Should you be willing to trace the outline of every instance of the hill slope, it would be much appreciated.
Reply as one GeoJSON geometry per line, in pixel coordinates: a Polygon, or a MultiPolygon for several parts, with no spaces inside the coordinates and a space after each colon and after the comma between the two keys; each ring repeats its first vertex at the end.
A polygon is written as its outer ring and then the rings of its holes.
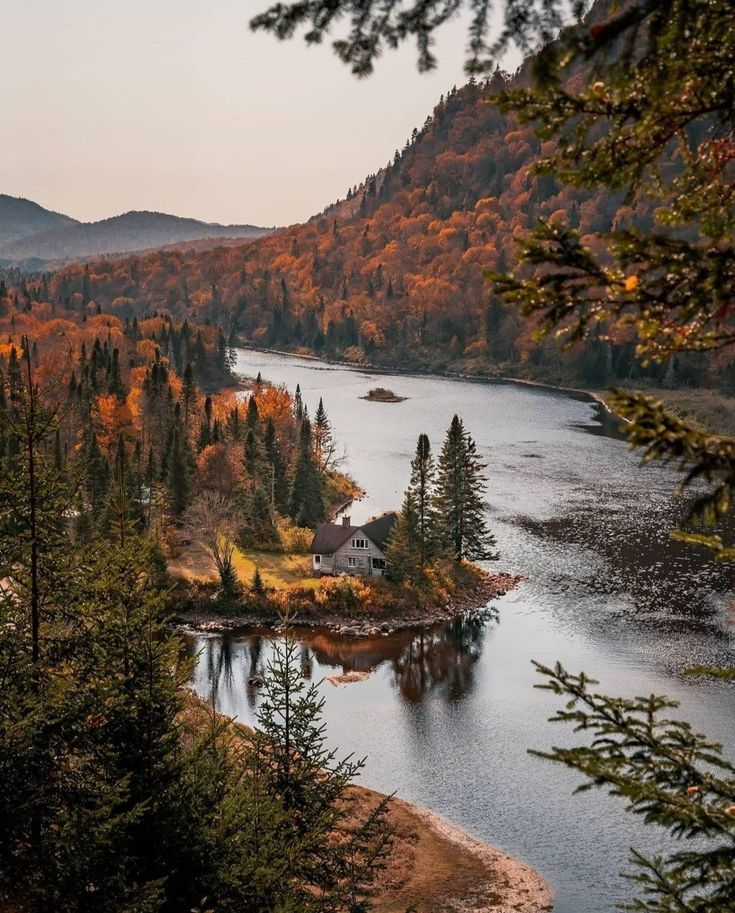
{"type": "Polygon", "coordinates": [[[39,232],[71,226],[78,224],[73,218],[47,209],[34,202],[27,199],[0,194],[0,246],[26,238],[39,232]]]}
{"type": "MultiPolygon", "coordinates": [[[[495,75],[491,84],[469,84],[448,94],[385,169],[308,223],[281,230],[244,248],[219,249],[192,254],[167,252],[89,267],[88,293],[99,304],[133,313],[165,308],[178,317],[190,312],[235,329],[250,343],[385,365],[533,377],[555,383],[581,383],[594,386],[641,376],[630,344],[606,347],[593,337],[571,357],[561,360],[555,343],[535,344],[532,327],[491,297],[482,271],[512,267],[515,255],[514,238],[530,229],[542,217],[564,214],[584,235],[632,221],[644,228],[651,225],[651,212],[644,207],[632,210],[611,195],[561,187],[553,178],[531,175],[531,166],[544,147],[528,127],[522,126],[486,102],[487,94],[521,78],[495,75]]],[[[701,357],[679,358],[671,384],[700,385],[712,366],[701,357]]],[[[61,299],[81,293],[83,277],[80,268],[62,271],[52,286],[61,299]]],[[[665,368],[655,365],[645,370],[651,382],[662,381],[665,368]]]]}
{"type": "Polygon", "coordinates": [[[79,259],[106,254],[118,254],[207,238],[254,238],[265,233],[269,230],[251,225],[224,225],[148,211],[132,211],[121,215],[91,223],[81,223],[71,220],[66,224],[0,244],[0,258],[9,261],[22,261],[32,258],[44,261],[79,259]]]}

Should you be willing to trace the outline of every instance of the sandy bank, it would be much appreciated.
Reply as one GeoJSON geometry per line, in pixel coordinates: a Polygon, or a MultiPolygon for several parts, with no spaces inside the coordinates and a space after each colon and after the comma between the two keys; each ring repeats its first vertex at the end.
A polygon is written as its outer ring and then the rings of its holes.
{"type": "MultiPolygon", "coordinates": [[[[372,897],[375,913],[403,913],[412,902],[421,913],[517,913],[545,913],[553,908],[551,892],[541,876],[523,863],[499,850],[478,841],[431,811],[395,798],[390,801],[389,817],[396,835],[386,871],[380,876],[380,888],[372,897]]],[[[379,801],[380,795],[362,788],[356,788],[359,803],[367,807],[379,801]]]]}

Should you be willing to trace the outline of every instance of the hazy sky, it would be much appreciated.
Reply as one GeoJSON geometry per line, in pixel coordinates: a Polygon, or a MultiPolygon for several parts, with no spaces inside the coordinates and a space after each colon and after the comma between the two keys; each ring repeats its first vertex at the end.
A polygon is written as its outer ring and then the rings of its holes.
{"type": "Polygon", "coordinates": [[[440,69],[423,77],[416,71],[414,47],[386,54],[371,79],[357,81],[327,46],[306,48],[300,39],[285,43],[248,31],[248,18],[268,5],[266,0],[25,0],[7,4],[3,12],[4,47],[0,62],[2,141],[0,145],[0,192],[23,196],[83,220],[98,219],[132,209],[160,210],[212,221],[283,225],[308,218],[387,161],[430,112],[443,91],[464,81],[462,70],[466,32],[460,20],[439,32],[440,69]]]}

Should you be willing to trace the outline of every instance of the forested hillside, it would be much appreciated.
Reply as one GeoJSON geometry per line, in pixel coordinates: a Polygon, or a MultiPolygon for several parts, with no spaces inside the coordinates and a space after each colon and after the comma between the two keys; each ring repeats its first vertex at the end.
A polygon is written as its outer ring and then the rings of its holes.
{"type": "Polygon", "coordinates": [[[648,230],[654,214],[644,203],[631,208],[609,193],[563,188],[553,177],[530,174],[535,157],[552,149],[487,101],[488,95],[523,79],[496,74],[491,80],[451,90],[386,168],[349,191],[348,196],[313,219],[242,248],[219,249],[193,254],[159,252],[148,256],[68,268],[53,278],[51,288],[58,301],[68,301],[83,292],[120,314],[131,316],[153,308],[164,308],[179,319],[187,314],[210,319],[255,345],[302,350],[355,361],[482,373],[492,372],[597,386],[629,379],[672,386],[729,385],[728,370],[703,356],[685,355],[666,366],[641,367],[633,358],[633,346],[622,336],[609,348],[594,336],[569,357],[560,361],[556,343],[536,344],[532,324],[503,308],[490,292],[483,274],[488,269],[504,270],[515,265],[515,238],[535,225],[540,217],[567,216],[588,242],[590,233],[631,223],[648,230]]]}
{"type": "Polygon", "coordinates": [[[154,314],[131,319],[100,312],[99,306],[87,305],[69,311],[49,303],[44,281],[25,281],[11,288],[0,278],[0,466],[14,467],[18,458],[18,439],[12,432],[11,415],[19,395],[33,383],[41,405],[56,417],[56,433],[44,456],[68,481],[80,480],[69,516],[69,533],[81,544],[112,533],[122,520],[140,530],[152,530],[167,556],[175,549],[179,530],[195,525],[190,511],[225,495],[231,507],[232,526],[241,544],[256,540],[260,546],[277,543],[276,515],[306,526],[323,520],[335,501],[345,500],[344,479],[323,455],[327,413],[315,416],[314,431],[299,401],[283,388],[259,380],[245,399],[238,397],[231,371],[231,349],[220,328],[154,314]],[[307,480],[293,492],[291,482],[298,472],[307,480]]]}

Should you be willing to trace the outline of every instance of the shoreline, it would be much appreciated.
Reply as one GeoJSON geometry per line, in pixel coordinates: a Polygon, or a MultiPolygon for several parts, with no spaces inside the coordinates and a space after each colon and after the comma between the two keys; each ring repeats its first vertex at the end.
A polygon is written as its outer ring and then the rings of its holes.
{"type": "MultiPolygon", "coordinates": [[[[390,802],[417,820],[430,837],[464,855],[475,859],[486,877],[467,885],[462,893],[441,897],[442,910],[453,913],[521,913],[550,913],[553,909],[553,897],[550,887],[538,872],[525,863],[500,849],[476,839],[456,825],[431,810],[394,796],[390,802]]],[[[385,908],[378,901],[377,910],[382,912],[385,908]]],[[[421,904],[421,909],[433,910],[431,906],[425,907],[421,904]]]]}
{"type": "MultiPolygon", "coordinates": [[[[360,363],[328,358],[312,354],[258,346],[241,342],[236,347],[244,350],[306,360],[376,374],[384,374],[389,376],[430,377],[459,380],[469,382],[496,384],[514,384],[533,387],[544,390],[571,394],[595,403],[611,415],[616,415],[600,392],[595,390],[551,384],[547,382],[490,373],[470,374],[457,371],[423,369],[417,366],[406,368],[373,362],[360,363]]],[[[622,420],[623,416],[616,416],[622,420]]]]}
{"type": "MultiPolygon", "coordinates": [[[[458,826],[425,807],[393,795],[388,797],[387,820],[393,832],[392,844],[377,879],[367,892],[374,913],[405,913],[408,908],[426,913],[551,913],[553,906],[552,892],[544,878],[529,865],[506,852],[472,836],[458,826]]],[[[385,794],[354,782],[348,788],[347,799],[356,817],[363,819],[386,798],[385,794]]],[[[192,690],[181,712],[180,721],[186,737],[193,737],[210,711],[192,690]]],[[[247,739],[250,727],[216,711],[237,742],[247,739]]]]}
{"type": "MultiPolygon", "coordinates": [[[[449,622],[462,615],[487,609],[490,602],[505,595],[522,581],[522,577],[506,573],[490,574],[484,571],[482,578],[471,591],[451,596],[442,603],[428,607],[418,615],[402,615],[396,618],[376,617],[357,618],[326,614],[320,617],[301,616],[297,614],[289,620],[289,625],[302,628],[311,628],[346,637],[365,637],[386,636],[400,631],[421,630],[449,622]]],[[[283,620],[279,615],[244,611],[230,615],[196,609],[175,614],[172,623],[176,629],[184,633],[226,633],[249,628],[261,628],[277,632],[285,628],[283,620]]]]}
{"type": "MultiPolygon", "coordinates": [[[[308,360],[368,373],[398,376],[430,377],[480,383],[517,385],[566,394],[578,399],[596,404],[601,411],[619,421],[625,426],[632,422],[610,407],[603,390],[569,386],[531,379],[488,372],[473,374],[456,371],[424,369],[418,366],[407,368],[373,362],[360,363],[327,358],[311,354],[256,346],[248,343],[240,343],[237,347],[246,350],[308,360]]],[[[729,395],[706,388],[687,388],[665,389],[658,387],[638,384],[635,389],[661,400],[669,411],[708,433],[717,434],[716,428],[724,426],[727,435],[735,435],[735,395],[729,395]]]]}

